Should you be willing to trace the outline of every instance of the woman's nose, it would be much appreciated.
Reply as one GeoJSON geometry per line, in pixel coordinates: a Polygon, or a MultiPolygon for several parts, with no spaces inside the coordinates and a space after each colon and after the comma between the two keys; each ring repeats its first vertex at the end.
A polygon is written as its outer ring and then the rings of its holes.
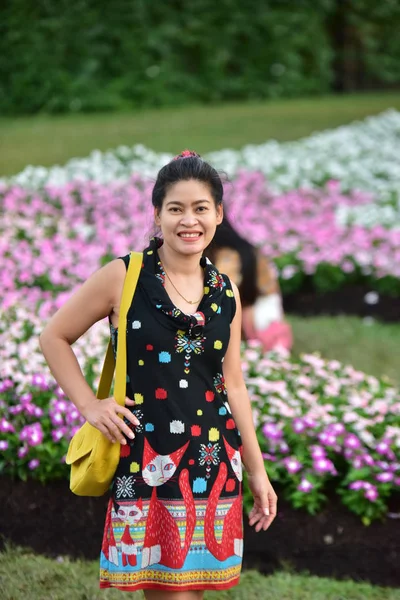
{"type": "Polygon", "coordinates": [[[186,214],[182,216],[181,220],[181,224],[187,227],[190,227],[198,223],[197,217],[195,214],[189,213],[191,214],[186,214]]]}

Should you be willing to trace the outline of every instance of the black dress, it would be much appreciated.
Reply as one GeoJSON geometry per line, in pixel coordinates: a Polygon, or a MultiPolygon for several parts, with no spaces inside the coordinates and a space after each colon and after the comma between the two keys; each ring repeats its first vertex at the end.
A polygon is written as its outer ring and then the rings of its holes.
{"type": "MultiPolygon", "coordinates": [[[[164,287],[165,276],[157,251],[163,241],[155,237],[144,252],[143,263],[137,287],[127,318],[127,395],[135,401],[133,411],[140,421],[135,439],[121,446],[121,457],[114,479],[107,514],[100,563],[100,586],[132,591],[139,589],[161,589],[173,591],[216,589],[227,589],[239,582],[243,546],[242,523],[242,500],[241,439],[229,409],[228,394],[221,371],[230,336],[230,325],[235,313],[236,303],[229,279],[223,275],[205,258],[200,259],[204,274],[204,295],[195,315],[187,315],[173,305],[164,287]]],[[[117,330],[110,326],[114,347],[117,342],[117,330]]],[[[128,264],[129,255],[123,259],[128,264]]]]}

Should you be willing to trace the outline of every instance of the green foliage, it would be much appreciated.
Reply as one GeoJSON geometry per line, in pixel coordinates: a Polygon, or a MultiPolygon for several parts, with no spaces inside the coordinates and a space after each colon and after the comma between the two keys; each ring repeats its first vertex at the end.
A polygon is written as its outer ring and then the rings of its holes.
{"type": "Polygon", "coordinates": [[[130,4],[122,0],[111,2],[87,0],[52,3],[40,0],[32,4],[26,0],[8,0],[0,10],[1,33],[0,40],[0,108],[3,113],[69,112],[110,110],[128,106],[154,106],[179,104],[188,101],[213,102],[228,100],[286,97],[327,92],[330,88],[332,53],[324,23],[331,1],[316,4],[310,0],[304,0],[298,8],[288,3],[277,3],[272,0],[240,2],[233,0],[198,0],[194,3],[185,3],[181,0],[165,3],[138,1],[130,4]]]}
{"type": "Polygon", "coordinates": [[[344,3],[327,0],[316,3],[311,0],[294,3],[271,0],[240,2],[236,0],[198,0],[192,4],[177,0],[168,3],[118,0],[111,2],[88,0],[50,2],[44,0],[5,0],[0,9],[0,109],[3,114],[27,114],[42,111],[51,113],[112,110],[126,107],[171,105],[186,102],[218,102],[224,100],[252,100],[326,93],[334,88],[353,89],[398,84],[400,80],[400,43],[396,27],[400,14],[399,3],[388,0],[377,3],[372,0],[344,3]]]}

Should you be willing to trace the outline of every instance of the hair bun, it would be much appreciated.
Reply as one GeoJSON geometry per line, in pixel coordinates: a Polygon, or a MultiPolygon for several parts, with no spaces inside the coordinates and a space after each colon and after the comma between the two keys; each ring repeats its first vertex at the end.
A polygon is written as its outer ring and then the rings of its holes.
{"type": "Polygon", "coordinates": [[[173,160],[177,160],[179,159],[195,157],[197,158],[201,158],[199,154],[197,152],[186,149],[185,149],[178,155],[173,158],[173,160]]]}

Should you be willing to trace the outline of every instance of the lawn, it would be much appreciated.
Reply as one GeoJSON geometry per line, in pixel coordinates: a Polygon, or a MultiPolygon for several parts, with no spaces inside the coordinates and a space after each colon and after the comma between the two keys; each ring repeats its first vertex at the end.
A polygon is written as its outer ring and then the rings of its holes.
{"type": "Polygon", "coordinates": [[[145,110],[126,113],[82,114],[62,116],[41,116],[0,119],[0,176],[15,174],[29,164],[49,166],[64,163],[71,158],[87,156],[94,149],[106,150],[122,144],[130,145],[141,143],[157,151],[177,152],[186,147],[194,148],[201,153],[229,147],[236,149],[251,143],[262,143],[271,138],[280,141],[294,140],[316,131],[334,127],[378,113],[390,108],[400,109],[400,92],[395,93],[361,94],[290,100],[266,101],[262,103],[230,104],[211,106],[193,106],[170,109],[145,110]]]}
{"type": "Polygon", "coordinates": [[[336,359],[345,364],[352,364],[355,368],[372,375],[379,376],[387,375],[397,386],[400,386],[400,379],[398,350],[400,346],[400,323],[391,324],[385,323],[364,321],[356,317],[341,316],[337,317],[322,317],[304,318],[291,315],[287,318],[293,327],[294,339],[294,355],[303,352],[320,352],[321,356],[328,359],[336,359]]]}
{"type": "MultiPolygon", "coordinates": [[[[0,555],[0,583],[2,600],[91,600],[116,600],[126,597],[119,591],[115,590],[99,591],[98,586],[98,562],[73,561],[60,557],[56,561],[26,551],[15,549],[8,549],[0,555]]],[[[205,594],[205,600],[357,600],[400,600],[400,590],[372,586],[368,584],[333,580],[304,575],[295,575],[285,570],[270,576],[263,576],[254,571],[248,571],[243,574],[240,586],[224,592],[209,592],[205,594]]],[[[129,594],[129,598],[136,600],[143,598],[141,592],[129,594]]]]}

